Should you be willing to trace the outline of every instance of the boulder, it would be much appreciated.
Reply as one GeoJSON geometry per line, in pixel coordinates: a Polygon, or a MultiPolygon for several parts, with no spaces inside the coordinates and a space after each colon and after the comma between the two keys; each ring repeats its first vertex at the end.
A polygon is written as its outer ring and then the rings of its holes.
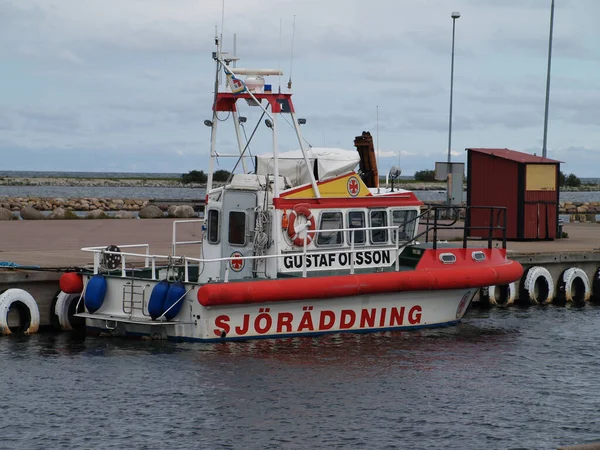
{"type": "Polygon", "coordinates": [[[45,218],[44,214],[31,207],[27,206],[20,208],[20,214],[22,219],[27,220],[44,220],[45,218]]]}
{"type": "Polygon", "coordinates": [[[115,213],[113,217],[117,219],[134,219],[134,215],[131,212],[123,210],[116,213],[115,213]]]}
{"type": "Polygon", "coordinates": [[[48,219],[64,220],[65,219],[66,211],[63,207],[59,207],[55,209],[54,209],[50,215],[49,214],[48,219]]]}
{"type": "Polygon", "coordinates": [[[51,214],[47,217],[48,219],[65,220],[73,220],[80,219],[80,216],[73,212],[74,211],[66,210],[62,207],[58,207],[53,210],[51,214]]]}
{"type": "Polygon", "coordinates": [[[146,219],[161,218],[164,216],[162,210],[156,206],[154,205],[149,205],[142,209],[139,213],[139,217],[143,219],[146,219]]]}
{"type": "Polygon", "coordinates": [[[1,209],[0,207],[0,220],[12,220],[13,218],[13,216],[12,211],[6,208],[2,207],[1,209]]]}
{"type": "Polygon", "coordinates": [[[103,210],[97,209],[98,210],[93,210],[88,213],[87,212],[86,219],[104,219],[108,218],[108,217],[103,210]]]}
{"type": "Polygon", "coordinates": [[[176,218],[193,218],[197,217],[197,216],[192,206],[187,205],[171,205],[168,209],[168,216],[176,218]]]}

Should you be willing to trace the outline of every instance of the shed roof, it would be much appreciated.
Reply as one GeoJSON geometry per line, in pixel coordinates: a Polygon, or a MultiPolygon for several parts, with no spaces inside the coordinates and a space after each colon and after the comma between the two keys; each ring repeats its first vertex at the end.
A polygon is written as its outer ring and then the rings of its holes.
{"type": "Polygon", "coordinates": [[[551,164],[561,163],[562,161],[555,160],[513,150],[494,148],[467,148],[466,150],[485,154],[521,163],[551,164]]]}

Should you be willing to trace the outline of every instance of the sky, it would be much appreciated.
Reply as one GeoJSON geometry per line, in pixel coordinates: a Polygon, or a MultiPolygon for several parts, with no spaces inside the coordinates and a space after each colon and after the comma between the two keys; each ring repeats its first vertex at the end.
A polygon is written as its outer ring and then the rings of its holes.
{"type": "MultiPolygon", "coordinates": [[[[0,56],[3,66],[0,101],[0,170],[33,170],[184,173],[207,169],[211,130],[202,123],[211,118],[215,65],[213,59],[215,27],[223,32],[223,49],[233,51],[233,34],[237,34],[238,67],[282,68],[284,75],[266,81],[284,92],[291,74],[296,112],[308,122],[302,126],[303,137],[313,146],[353,149],[353,139],[366,130],[373,134],[379,155],[380,174],[399,164],[404,175],[435,168],[435,162],[447,160],[453,10],[462,14],[456,21],[451,161],[466,162],[465,147],[505,148],[542,155],[542,147],[551,0],[231,0],[205,0],[0,0],[0,56]]],[[[553,43],[547,157],[562,161],[561,171],[583,177],[600,177],[600,37],[598,0],[556,0],[553,43]]],[[[221,153],[238,151],[231,123],[220,124],[217,142],[221,153]]],[[[249,150],[254,154],[267,153],[271,148],[265,127],[260,125],[249,150]]],[[[298,142],[282,125],[279,151],[298,149],[298,142]]],[[[258,117],[257,108],[250,108],[246,130],[249,136],[258,117]]],[[[235,160],[220,157],[217,169],[230,170],[235,160]]]]}

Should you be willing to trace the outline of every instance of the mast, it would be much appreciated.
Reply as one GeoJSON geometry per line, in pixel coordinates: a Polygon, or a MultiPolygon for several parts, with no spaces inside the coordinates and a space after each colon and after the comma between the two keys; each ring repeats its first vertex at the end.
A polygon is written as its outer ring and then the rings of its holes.
{"type": "Polygon", "coordinates": [[[208,194],[212,188],[214,165],[214,160],[216,156],[216,144],[217,124],[218,120],[217,113],[217,102],[219,86],[220,62],[221,55],[220,54],[220,41],[217,33],[215,37],[216,52],[213,52],[213,58],[216,64],[216,68],[214,88],[214,92],[213,111],[211,125],[211,142],[209,164],[205,200],[205,209],[208,202],[208,194]]]}

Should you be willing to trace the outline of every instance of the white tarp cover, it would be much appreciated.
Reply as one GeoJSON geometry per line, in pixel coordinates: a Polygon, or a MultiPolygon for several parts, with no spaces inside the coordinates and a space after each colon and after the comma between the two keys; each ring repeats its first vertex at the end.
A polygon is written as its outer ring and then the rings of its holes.
{"type": "MultiPolygon", "coordinates": [[[[279,153],[279,175],[287,178],[288,182],[295,186],[310,183],[310,175],[309,170],[313,171],[316,159],[318,180],[323,180],[335,177],[349,172],[355,169],[360,160],[359,152],[335,148],[324,148],[311,147],[305,151],[309,161],[309,168],[307,168],[301,150],[279,153]]],[[[267,155],[260,155],[256,156],[257,164],[256,170],[258,175],[273,175],[274,165],[272,153],[267,155]]]]}

